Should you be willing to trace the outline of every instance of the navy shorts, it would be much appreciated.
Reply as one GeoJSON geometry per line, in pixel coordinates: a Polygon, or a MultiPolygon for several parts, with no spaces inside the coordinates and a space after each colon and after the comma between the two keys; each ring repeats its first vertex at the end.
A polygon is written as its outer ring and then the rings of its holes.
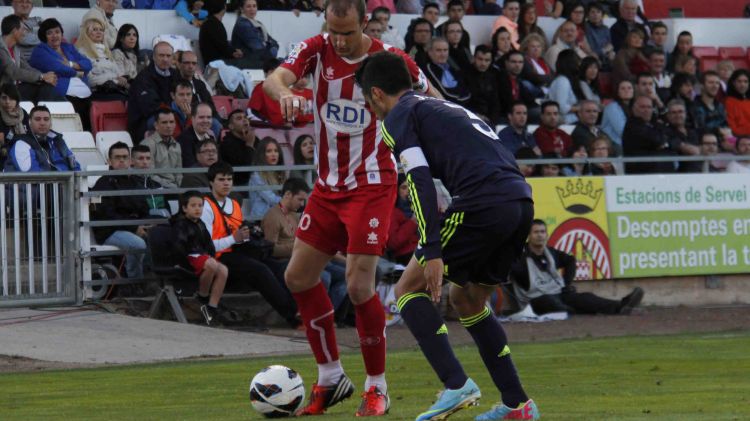
{"type": "MultiPolygon", "coordinates": [[[[525,200],[509,202],[476,211],[456,211],[449,208],[441,221],[441,235],[442,257],[444,264],[444,279],[462,287],[470,282],[483,285],[497,285],[506,281],[511,266],[520,256],[527,239],[534,213],[533,202],[525,200]]],[[[425,259],[419,248],[415,252],[415,256],[421,264],[425,259]]]]}

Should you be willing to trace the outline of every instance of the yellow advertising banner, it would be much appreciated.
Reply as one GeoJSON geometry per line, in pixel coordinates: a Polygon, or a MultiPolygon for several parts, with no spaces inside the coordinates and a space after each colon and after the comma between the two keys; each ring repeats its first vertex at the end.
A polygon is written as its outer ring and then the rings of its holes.
{"type": "Polygon", "coordinates": [[[530,178],[526,181],[532,186],[535,205],[535,218],[545,221],[548,229],[550,246],[575,256],[577,260],[576,280],[592,279],[609,279],[613,277],[611,260],[607,211],[606,207],[604,177],[572,177],[570,178],[530,178]]]}

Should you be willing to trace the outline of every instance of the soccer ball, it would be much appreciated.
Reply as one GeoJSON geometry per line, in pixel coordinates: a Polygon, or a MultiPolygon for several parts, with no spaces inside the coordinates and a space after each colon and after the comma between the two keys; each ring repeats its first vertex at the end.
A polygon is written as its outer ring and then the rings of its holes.
{"type": "Polygon", "coordinates": [[[280,365],[273,365],[263,369],[251,380],[249,388],[249,395],[252,406],[255,410],[269,418],[277,418],[291,416],[302,406],[305,393],[303,380],[297,372],[287,367],[280,365]]]}

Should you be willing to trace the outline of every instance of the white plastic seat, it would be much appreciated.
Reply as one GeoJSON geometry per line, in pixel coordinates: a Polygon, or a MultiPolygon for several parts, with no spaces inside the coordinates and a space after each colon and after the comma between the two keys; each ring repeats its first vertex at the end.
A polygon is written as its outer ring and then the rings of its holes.
{"type": "Polygon", "coordinates": [[[51,114],[76,114],[72,103],[66,101],[52,102],[48,102],[42,101],[37,104],[43,106],[45,106],[49,109],[51,114]]]}
{"type": "Polygon", "coordinates": [[[52,123],[51,129],[57,132],[81,132],[83,129],[82,123],[79,115],[75,114],[61,114],[51,113],[52,123]]]}
{"type": "Polygon", "coordinates": [[[123,142],[128,145],[129,149],[133,147],[133,143],[129,133],[124,131],[112,131],[106,132],[98,132],[96,135],[96,145],[102,156],[106,159],[108,159],[109,153],[109,148],[114,144],[118,142],[123,142]]]}
{"type": "Polygon", "coordinates": [[[575,128],[575,125],[564,124],[559,127],[561,130],[565,132],[570,136],[575,128]]]}
{"type": "Polygon", "coordinates": [[[71,132],[63,132],[62,135],[68,147],[74,154],[76,159],[83,169],[87,169],[92,165],[102,165],[106,166],[106,162],[96,146],[93,137],[90,132],[76,131],[71,132]]]}
{"type": "Polygon", "coordinates": [[[33,102],[29,101],[23,101],[18,105],[27,112],[25,113],[30,113],[31,109],[35,106],[33,102]]]}

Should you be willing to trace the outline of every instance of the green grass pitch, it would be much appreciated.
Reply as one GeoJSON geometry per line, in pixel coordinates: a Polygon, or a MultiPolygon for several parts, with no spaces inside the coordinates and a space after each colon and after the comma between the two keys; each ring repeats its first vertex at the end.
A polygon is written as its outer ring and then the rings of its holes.
{"type": "MultiPolygon", "coordinates": [[[[539,404],[543,420],[750,420],[750,332],[720,334],[608,338],[511,345],[513,356],[527,391],[539,404]]],[[[277,357],[273,358],[187,362],[0,375],[0,420],[244,420],[261,418],[250,409],[247,393],[249,380],[260,368],[275,363],[289,366],[302,373],[308,392],[316,373],[312,357],[277,357]]],[[[386,419],[409,420],[430,405],[440,384],[418,350],[389,353],[388,374],[392,411],[386,419]]],[[[450,420],[469,420],[498,400],[498,395],[474,347],[463,347],[456,350],[467,371],[481,387],[484,395],[479,406],[455,414],[450,420]]],[[[331,409],[324,420],[353,420],[359,398],[353,398],[331,409]]],[[[343,355],[344,366],[359,389],[363,381],[362,364],[358,352],[343,355]]]]}

